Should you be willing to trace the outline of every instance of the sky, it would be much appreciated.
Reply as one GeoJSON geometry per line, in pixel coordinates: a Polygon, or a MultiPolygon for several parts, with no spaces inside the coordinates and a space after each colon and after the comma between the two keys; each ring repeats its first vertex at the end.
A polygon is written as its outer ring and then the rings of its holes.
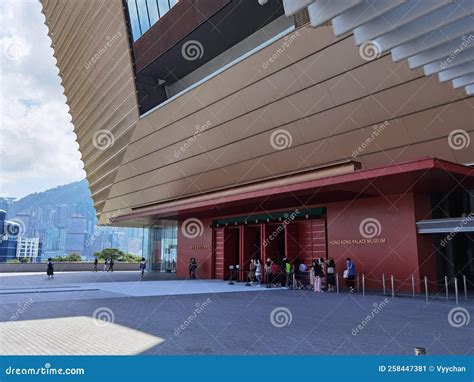
{"type": "Polygon", "coordinates": [[[36,0],[0,0],[0,51],[1,55],[0,70],[0,85],[1,89],[0,106],[0,197],[7,196],[20,198],[34,192],[39,192],[75,181],[83,179],[85,174],[69,113],[59,76],[47,28],[44,23],[45,19],[41,11],[41,4],[36,0]]]}

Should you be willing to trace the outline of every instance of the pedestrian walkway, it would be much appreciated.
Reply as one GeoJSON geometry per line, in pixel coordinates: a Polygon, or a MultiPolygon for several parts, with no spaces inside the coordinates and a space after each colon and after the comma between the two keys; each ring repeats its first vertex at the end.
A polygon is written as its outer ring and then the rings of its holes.
{"type": "Polygon", "coordinates": [[[114,297],[137,297],[178,295],[228,293],[233,292],[268,291],[273,289],[259,288],[255,285],[246,287],[244,283],[236,283],[230,286],[227,281],[217,280],[149,280],[158,277],[154,274],[149,274],[145,280],[139,280],[139,272],[123,272],[111,274],[101,274],[78,272],[65,272],[55,274],[55,279],[49,280],[43,275],[33,274],[18,274],[5,277],[0,276],[0,294],[3,303],[15,303],[23,301],[27,298],[31,298],[34,302],[47,301],[56,301],[76,299],[88,299],[114,297]]]}

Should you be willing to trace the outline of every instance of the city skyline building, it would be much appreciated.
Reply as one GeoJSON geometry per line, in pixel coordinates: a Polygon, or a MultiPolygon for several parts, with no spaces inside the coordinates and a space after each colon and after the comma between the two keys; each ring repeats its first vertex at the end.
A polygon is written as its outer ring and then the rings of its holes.
{"type": "Polygon", "coordinates": [[[20,262],[24,259],[27,259],[27,262],[40,262],[41,260],[42,244],[39,238],[33,238],[19,237],[17,240],[17,246],[16,257],[20,262]]]}

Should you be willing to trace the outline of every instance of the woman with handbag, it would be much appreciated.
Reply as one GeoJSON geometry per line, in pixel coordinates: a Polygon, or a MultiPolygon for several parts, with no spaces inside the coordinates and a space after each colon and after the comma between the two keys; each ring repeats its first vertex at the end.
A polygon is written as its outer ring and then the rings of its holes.
{"type": "Polygon", "coordinates": [[[335,289],[335,269],[336,265],[334,260],[331,256],[327,262],[327,281],[328,291],[334,291],[335,289]]]}

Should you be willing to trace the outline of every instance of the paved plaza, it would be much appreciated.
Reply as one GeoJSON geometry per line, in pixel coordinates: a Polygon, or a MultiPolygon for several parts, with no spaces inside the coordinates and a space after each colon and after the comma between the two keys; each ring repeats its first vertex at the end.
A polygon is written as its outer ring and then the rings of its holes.
{"type": "Polygon", "coordinates": [[[0,354],[145,354],[154,355],[179,354],[413,354],[416,346],[426,347],[428,354],[473,354],[474,326],[470,319],[474,312],[473,300],[456,302],[436,299],[427,303],[421,298],[402,297],[394,299],[375,294],[367,295],[340,293],[317,294],[311,291],[303,291],[249,287],[240,282],[233,285],[217,280],[160,280],[160,275],[148,275],[146,280],[140,281],[137,272],[99,273],[57,273],[54,280],[47,280],[43,274],[0,274],[0,327],[1,333],[0,354]]]}

